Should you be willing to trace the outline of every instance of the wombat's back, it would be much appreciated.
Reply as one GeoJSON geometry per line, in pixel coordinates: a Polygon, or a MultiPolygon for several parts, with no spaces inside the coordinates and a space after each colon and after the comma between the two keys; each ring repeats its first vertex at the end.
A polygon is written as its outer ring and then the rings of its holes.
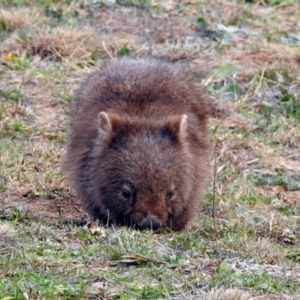
{"type": "MultiPolygon", "coordinates": [[[[188,145],[188,152],[193,163],[190,167],[192,176],[188,179],[188,183],[193,186],[190,196],[189,209],[185,208],[189,219],[196,200],[201,194],[204,180],[207,175],[208,166],[209,144],[206,137],[206,120],[211,111],[211,104],[199,86],[195,84],[193,80],[184,68],[153,58],[124,58],[110,61],[90,75],[82,84],[76,95],[72,105],[69,138],[65,163],[66,174],[72,187],[76,190],[78,196],[92,215],[101,215],[100,211],[107,208],[102,206],[101,195],[95,197],[87,190],[94,190],[93,183],[88,183],[93,176],[98,177],[93,173],[98,171],[92,165],[97,163],[93,155],[99,133],[99,121],[98,117],[100,112],[109,112],[136,124],[147,124],[154,125],[159,124],[169,116],[187,115],[186,141],[188,145]],[[97,206],[94,202],[101,202],[97,206]],[[84,177],[83,173],[89,175],[84,177]],[[92,210],[97,210],[96,214],[92,210]]],[[[181,156],[175,159],[182,160],[181,156]]],[[[103,172],[99,166],[99,172],[103,172]]],[[[100,176],[106,177],[105,173],[100,176]]],[[[132,125],[138,127],[143,125],[132,125]]],[[[178,201],[177,205],[181,205],[178,201]]]]}

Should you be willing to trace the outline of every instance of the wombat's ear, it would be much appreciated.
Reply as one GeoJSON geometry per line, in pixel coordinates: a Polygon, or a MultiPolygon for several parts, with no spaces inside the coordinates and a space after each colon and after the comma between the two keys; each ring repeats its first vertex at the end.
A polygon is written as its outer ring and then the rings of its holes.
{"type": "Polygon", "coordinates": [[[185,114],[182,115],[172,116],[167,119],[167,125],[168,127],[171,131],[177,138],[180,142],[183,142],[185,139],[187,135],[187,115],[185,114]]]}
{"type": "Polygon", "coordinates": [[[111,134],[112,130],[112,127],[110,119],[107,113],[105,112],[100,112],[98,116],[98,118],[99,132],[101,137],[107,137],[111,134]]]}
{"type": "Polygon", "coordinates": [[[102,140],[103,141],[107,141],[111,136],[111,135],[116,129],[117,128],[123,124],[121,117],[117,114],[112,113],[108,112],[103,112],[103,111],[98,114],[98,127],[99,135],[102,140]]]}

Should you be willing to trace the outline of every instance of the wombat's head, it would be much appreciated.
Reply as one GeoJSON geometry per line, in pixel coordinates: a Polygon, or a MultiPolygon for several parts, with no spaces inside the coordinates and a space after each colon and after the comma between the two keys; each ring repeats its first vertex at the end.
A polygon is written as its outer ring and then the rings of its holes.
{"type": "Polygon", "coordinates": [[[98,117],[98,123],[99,133],[93,150],[93,154],[97,162],[95,166],[95,183],[99,189],[99,202],[107,213],[107,217],[115,223],[132,226],[142,229],[151,229],[155,230],[166,225],[177,230],[175,222],[187,209],[188,195],[191,190],[193,174],[189,174],[191,162],[186,138],[187,134],[187,115],[177,115],[168,117],[164,120],[145,119],[124,117],[115,113],[101,112],[98,117]]]}

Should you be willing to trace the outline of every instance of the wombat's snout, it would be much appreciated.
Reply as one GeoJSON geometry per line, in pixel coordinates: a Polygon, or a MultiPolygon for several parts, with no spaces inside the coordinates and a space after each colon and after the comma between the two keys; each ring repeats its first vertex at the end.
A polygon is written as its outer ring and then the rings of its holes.
{"type": "Polygon", "coordinates": [[[151,214],[148,214],[148,216],[136,224],[137,225],[139,229],[144,229],[157,230],[160,226],[161,228],[162,223],[159,221],[157,217],[151,214]]]}

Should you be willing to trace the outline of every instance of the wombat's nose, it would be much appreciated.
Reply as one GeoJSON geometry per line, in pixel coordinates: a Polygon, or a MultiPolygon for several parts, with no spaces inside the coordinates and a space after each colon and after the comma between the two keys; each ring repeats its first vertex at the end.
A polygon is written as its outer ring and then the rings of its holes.
{"type": "Polygon", "coordinates": [[[157,217],[151,214],[148,215],[148,216],[141,221],[137,223],[139,229],[145,229],[156,230],[161,226],[161,222],[157,219],[157,217]]]}

